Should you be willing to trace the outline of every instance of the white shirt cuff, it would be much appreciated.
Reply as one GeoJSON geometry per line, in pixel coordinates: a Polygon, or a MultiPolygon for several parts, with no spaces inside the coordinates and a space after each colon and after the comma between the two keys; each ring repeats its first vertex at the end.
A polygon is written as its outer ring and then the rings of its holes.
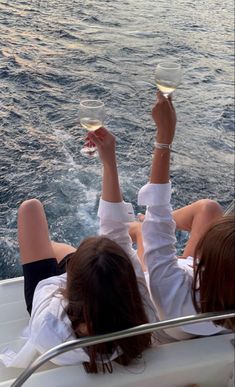
{"type": "Polygon", "coordinates": [[[161,206],[168,205],[170,204],[171,194],[171,182],[164,184],[156,184],[148,183],[141,188],[138,194],[138,205],[155,206],[161,206]]]}
{"type": "Polygon", "coordinates": [[[131,222],[135,220],[135,216],[132,204],[123,201],[118,203],[109,202],[105,201],[102,199],[100,199],[98,211],[98,217],[102,219],[108,218],[110,220],[125,222],[131,222]]]}

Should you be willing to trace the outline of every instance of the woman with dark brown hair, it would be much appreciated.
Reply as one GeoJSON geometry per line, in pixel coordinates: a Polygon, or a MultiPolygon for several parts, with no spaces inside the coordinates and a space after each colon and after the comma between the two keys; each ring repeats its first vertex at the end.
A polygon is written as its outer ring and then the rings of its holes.
{"type": "MultiPolygon", "coordinates": [[[[225,217],[218,211],[213,224],[209,227],[202,222],[198,222],[197,231],[194,235],[194,241],[190,248],[196,258],[188,257],[184,260],[177,258],[175,247],[175,217],[170,204],[171,194],[171,184],[169,178],[170,153],[174,136],[176,123],[176,117],[171,98],[167,99],[158,94],[159,102],[153,109],[152,114],[157,127],[156,138],[149,183],[142,187],[138,196],[138,204],[148,206],[142,225],[142,234],[145,263],[149,271],[151,293],[161,320],[196,314],[196,311],[206,312],[230,310],[235,310],[235,283],[234,279],[235,269],[235,224],[234,215],[225,217]],[[163,120],[163,116],[169,118],[163,120]]],[[[177,340],[191,338],[196,336],[211,335],[225,331],[229,328],[235,329],[235,321],[232,319],[216,323],[208,322],[195,324],[167,330],[177,340]]]]}
{"type": "MultiPolygon", "coordinates": [[[[133,218],[133,207],[128,203],[123,202],[119,184],[115,152],[115,137],[103,127],[94,133],[89,133],[89,140],[95,141],[103,167],[103,175],[102,194],[99,205],[98,215],[100,219],[100,236],[91,237],[84,240],[77,249],[67,245],[50,241],[47,221],[42,204],[36,198],[23,202],[19,209],[18,216],[18,238],[25,282],[25,296],[27,308],[31,316],[28,329],[29,336],[26,343],[18,354],[8,353],[4,360],[6,365],[11,366],[25,367],[38,352],[42,353],[59,344],[76,338],[107,333],[132,327],[149,322],[154,322],[158,320],[155,309],[150,298],[143,273],[136,253],[132,248],[132,242],[128,232],[130,219],[133,218]]],[[[127,365],[151,345],[151,335],[146,333],[141,335],[68,352],[54,358],[53,362],[59,365],[83,363],[88,372],[96,373],[107,369],[112,370],[111,360],[114,360],[123,365],[127,365]]],[[[159,332],[156,337],[159,342],[167,342],[173,340],[163,332],[159,332]]]]}

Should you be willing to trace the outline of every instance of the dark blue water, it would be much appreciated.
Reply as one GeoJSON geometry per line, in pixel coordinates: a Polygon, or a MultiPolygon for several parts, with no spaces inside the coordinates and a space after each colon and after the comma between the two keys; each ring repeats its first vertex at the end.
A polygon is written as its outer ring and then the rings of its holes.
{"type": "Polygon", "coordinates": [[[1,182],[0,201],[0,278],[13,277],[21,274],[16,235],[17,208],[24,199],[36,197],[43,201],[49,221],[52,238],[77,245],[84,236],[96,233],[97,227],[96,213],[101,184],[101,169],[98,161],[88,161],[80,155],[83,133],[78,122],[78,105],[81,98],[101,98],[106,103],[106,125],[117,135],[117,149],[121,181],[126,200],[132,201],[136,208],[136,193],[148,178],[154,130],[150,115],[151,107],[155,98],[155,91],[144,82],[154,82],[154,68],[159,59],[169,57],[180,59],[184,70],[183,82],[174,97],[178,116],[178,124],[172,161],[173,203],[176,208],[203,197],[215,198],[225,207],[233,197],[233,185],[234,177],[233,160],[234,134],[233,1],[204,0],[186,1],[118,0],[114,1],[50,0],[38,1],[0,0],[0,149],[1,155],[0,178],[1,182]]]}

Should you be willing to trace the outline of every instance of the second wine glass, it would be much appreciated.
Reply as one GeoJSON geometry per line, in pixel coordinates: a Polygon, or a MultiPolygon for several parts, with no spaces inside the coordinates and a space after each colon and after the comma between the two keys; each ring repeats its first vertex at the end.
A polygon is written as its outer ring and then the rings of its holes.
{"type": "Polygon", "coordinates": [[[181,64],[175,61],[165,60],[167,61],[161,61],[157,66],[155,72],[155,79],[158,89],[162,92],[165,97],[167,97],[178,87],[181,82],[182,72],[181,64]]]}
{"type": "MultiPolygon", "coordinates": [[[[100,128],[103,124],[104,118],[104,103],[99,100],[82,100],[79,105],[79,112],[80,122],[82,127],[89,131],[95,131],[100,128]]],[[[87,139],[81,151],[81,154],[87,157],[92,158],[97,156],[97,149],[94,143],[87,139]]]]}

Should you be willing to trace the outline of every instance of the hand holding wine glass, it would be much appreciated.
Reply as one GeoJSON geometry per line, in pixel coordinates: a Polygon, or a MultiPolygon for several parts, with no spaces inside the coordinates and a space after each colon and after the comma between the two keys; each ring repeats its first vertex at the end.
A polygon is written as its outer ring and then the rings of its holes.
{"type": "Polygon", "coordinates": [[[155,73],[155,79],[158,89],[162,92],[165,97],[168,97],[179,85],[181,81],[182,71],[180,63],[173,61],[170,60],[160,61],[156,68],[155,73]]]}
{"type": "Polygon", "coordinates": [[[106,165],[110,167],[116,162],[115,149],[115,136],[109,131],[106,128],[102,127],[101,128],[94,132],[92,132],[88,133],[88,138],[96,145],[99,156],[104,166],[106,165]]]}
{"type": "MultiPolygon", "coordinates": [[[[104,103],[99,100],[84,100],[80,102],[79,109],[80,122],[82,127],[89,131],[95,131],[101,127],[102,127],[104,119],[104,103]]],[[[87,157],[92,158],[97,156],[97,149],[95,144],[91,140],[87,139],[84,146],[81,150],[81,154],[87,157]]]]}
{"type": "Polygon", "coordinates": [[[172,144],[175,132],[176,122],[176,113],[170,96],[166,99],[161,92],[157,92],[157,101],[155,105],[152,110],[152,117],[157,127],[156,138],[157,143],[164,144],[172,144]]]}

